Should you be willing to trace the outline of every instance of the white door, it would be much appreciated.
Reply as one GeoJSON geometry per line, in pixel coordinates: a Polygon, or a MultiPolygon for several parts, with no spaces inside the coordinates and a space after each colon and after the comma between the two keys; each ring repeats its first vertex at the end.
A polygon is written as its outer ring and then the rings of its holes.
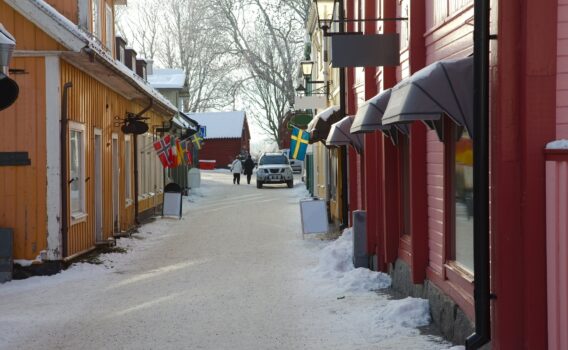
{"type": "Polygon", "coordinates": [[[95,138],[94,151],[95,163],[94,168],[95,194],[94,198],[95,202],[95,241],[100,243],[103,239],[103,210],[102,199],[103,195],[102,176],[102,130],[98,129],[94,129],[95,138]]]}
{"type": "Polygon", "coordinates": [[[112,181],[113,211],[113,231],[116,233],[120,232],[119,211],[120,213],[119,200],[119,183],[120,179],[119,156],[119,146],[118,135],[113,133],[112,136],[112,181]]]}

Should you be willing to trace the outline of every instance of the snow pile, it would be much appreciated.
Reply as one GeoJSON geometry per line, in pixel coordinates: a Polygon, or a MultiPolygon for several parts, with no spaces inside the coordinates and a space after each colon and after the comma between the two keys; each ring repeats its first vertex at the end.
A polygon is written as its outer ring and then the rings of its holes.
{"type": "Polygon", "coordinates": [[[391,278],[386,274],[369,270],[364,268],[355,268],[353,264],[353,233],[351,229],[346,229],[341,236],[323,249],[320,254],[319,259],[319,263],[314,272],[324,279],[332,279],[337,281],[337,289],[344,292],[360,292],[380,289],[389,287],[391,284],[391,278]]]}
{"type": "Polygon", "coordinates": [[[465,346],[463,346],[459,345],[461,346],[455,346],[448,349],[446,350],[466,350],[465,346]]]}
{"type": "Polygon", "coordinates": [[[379,317],[378,322],[380,324],[384,323],[384,321],[388,321],[399,326],[414,328],[428,325],[431,321],[429,305],[428,300],[416,298],[408,297],[404,299],[389,301],[385,307],[383,308],[379,317]]]}
{"type": "Polygon", "coordinates": [[[550,142],[546,145],[546,149],[568,149],[568,140],[564,139],[559,139],[561,140],[557,140],[550,142]]]}

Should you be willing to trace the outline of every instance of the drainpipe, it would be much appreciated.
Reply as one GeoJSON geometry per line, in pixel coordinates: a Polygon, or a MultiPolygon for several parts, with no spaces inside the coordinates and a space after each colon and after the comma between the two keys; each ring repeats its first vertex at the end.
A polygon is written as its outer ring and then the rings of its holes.
{"type": "Polygon", "coordinates": [[[61,105],[62,106],[61,113],[60,149],[61,161],[61,170],[60,174],[61,184],[61,226],[62,248],[62,257],[65,258],[68,254],[68,206],[68,174],[67,163],[68,155],[67,157],[68,131],[68,89],[73,86],[72,82],[66,82],[63,87],[63,91],[61,105]]]}
{"type": "MultiPolygon", "coordinates": [[[[343,229],[348,227],[349,220],[348,216],[349,211],[348,192],[348,169],[347,165],[348,157],[348,146],[342,146],[342,164],[341,168],[342,174],[342,217],[343,221],[341,227],[343,229]]],[[[345,68],[340,68],[339,74],[340,94],[340,116],[343,118],[346,114],[346,73],[345,68]]],[[[345,31],[344,21],[345,17],[344,0],[339,0],[339,8],[338,12],[339,26],[339,33],[344,33],[345,31]]]]}
{"type": "Polygon", "coordinates": [[[489,0],[475,0],[474,7],[474,111],[475,117],[474,122],[474,238],[474,269],[475,333],[466,339],[466,349],[471,350],[477,349],[489,342],[491,338],[490,329],[490,302],[491,298],[490,285],[489,226],[489,80],[489,41],[490,37],[489,28],[490,9],[489,0]]]}

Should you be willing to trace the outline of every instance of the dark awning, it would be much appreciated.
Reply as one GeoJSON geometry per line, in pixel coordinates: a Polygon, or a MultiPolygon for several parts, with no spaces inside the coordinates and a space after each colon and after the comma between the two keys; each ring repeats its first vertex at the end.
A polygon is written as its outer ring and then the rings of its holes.
{"type": "Polygon", "coordinates": [[[372,132],[378,129],[379,130],[391,128],[393,126],[383,126],[382,122],[382,118],[388,104],[391,94],[391,89],[387,89],[367,101],[359,107],[351,128],[351,133],[357,133],[372,132]]]}
{"type": "Polygon", "coordinates": [[[310,143],[314,143],[318,141],[325,141],[330,131],[331,125],[341,119],[340,106],[333,106],[324,110],[315,116],[313,120],[308,125],[307,131],[310,133],[310,143]]]}
{"type": "Polygon", "coordinates": [[[473,135],[473,56],[463,59],[445,60],[434,63],[424,68],[395,86],[392,90],[391,97],[382,119],[382,124],[387,125],[395,123],[409,123],[415,121],[422,121],[432,128],[435,128],[441,136],[440,128],[443,114],[447,115],[457,124],[466,128],[471,135],[473,135]]]}
{"type": "Polygon", "coordinates": [[[382,122],[383,115],[389,102],[391,95],[391,89],[387,89],[367,101],[359,107],[358,111],[351,127],[350,132],[354,134],[372,132],[376,130],[379,130],[386,134],[396,145],[398,137],[397,131],[407,135],[409,131],[407,124],[397,124],[383,125],[382,122]]]}
{"type": "Polygon", "coordinates": [[[189,128],[195,131],[198,131],[200,126],[198,122],[190,117],[187,113],[181,112],[180,111],[180,115],[182,119],[186,121],[189,125],[189,128]]]}
{"type": "Polygon", "coordinates": [[[355,148],[357,152],[361,151],[363,147],[363,137],[359,134],[352,134],[350,131],[354,117],[346,116],[338,122],[332,124],[329,134],[326,140],[326,146],[340,146],[351,145],[355,148]]]}

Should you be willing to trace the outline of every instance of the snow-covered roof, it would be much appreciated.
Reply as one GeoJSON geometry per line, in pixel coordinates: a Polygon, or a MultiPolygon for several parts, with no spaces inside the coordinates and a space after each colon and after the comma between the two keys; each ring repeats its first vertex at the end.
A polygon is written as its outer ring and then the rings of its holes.
{"type": "Polygon", "coordinates": [[[557,140],[550,142],[546,145],[546,149],[568,149],[568,140],[566,139],[559,139],[561,140],[557,140]]]}
{"type": "Polygon", "coordinates": [[[99,42],[88,33],[84,31],[50,5],[43,0],[3,0],[9,5],[51,36],[62,45],[73,51],[90,50],[95,53],[116,71],[120,72],[129,82],[174,112],[179,110],[161,94],[147,83],[133,71],[118,61],[113,58],[111,53],[104,49],[100,42],[99,42]]]}
{"type": "Polygon", "coordinates": [[[154,68],[152,75],[148,75],[147,78],[148,81],[151,86],[156,89],[182,89],[185,84],[185,79],[186,75],[184,69],[173,69],[169,68],[163,69],[158,69],[154,68]]]}
{"type": "Polygon", "coordinates": [[[213,112],[195,113],[189,114],[190,117],[198,122],[200,126],[206,126],[206,135],[205,139],[228,138],[241,138],[243,131],[245,120],[245,111],[233,111],[231,112],[213,112]]]}

